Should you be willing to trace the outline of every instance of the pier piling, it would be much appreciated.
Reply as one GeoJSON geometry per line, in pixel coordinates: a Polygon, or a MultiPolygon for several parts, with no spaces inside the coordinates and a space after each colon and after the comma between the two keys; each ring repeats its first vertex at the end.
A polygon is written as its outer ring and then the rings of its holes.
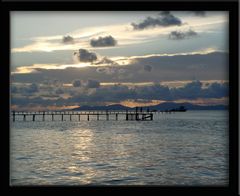
{"type": "Polygon", "coordinates": [[[117,121],[119,120],[119,115],[121,115],[125,116],[125,120],[128,121],[138,121],[153,120],[153,112],[141,112],[136,110],[136,112],[134,111],[109,111],[101,112],[103,111],[91,112],[93,111],[85,112],[66,112],[52,111],[54,112],[49,111],[45,112],[16,112],[16,111],[11,113],[13,121],[14,123],[16,120],[16,116],[23,116],[23,121],[27,121],[27,116],[29,116],[32,121],[36,121],[37,117],[37,116],[41,116],[43,122],[44,120],[45,122],[45,116],[51,117],[51,121],[60,121],[64,121],[64,116],[69,115],[69,119],[70,121],[74,121],[75,119],[71,116],[75,115],[78,116],[78,121],[80,121],[81,115],[85,115],[87,121],[90,121],[90,116],[97,116],[93,119],[96,119],[98,122],[100,119],[100,115],[105,116],[105,120],[110,121],[108,120],[113,119],[117,121]],[[58,119],[57,117],[55,120],[55,116],[60,116],[59,120],[58,119]]]}
{"type": "Polygon", "coordinates": [[[15,122],[15,111],[13,111],[13,122],[15,122]]]}

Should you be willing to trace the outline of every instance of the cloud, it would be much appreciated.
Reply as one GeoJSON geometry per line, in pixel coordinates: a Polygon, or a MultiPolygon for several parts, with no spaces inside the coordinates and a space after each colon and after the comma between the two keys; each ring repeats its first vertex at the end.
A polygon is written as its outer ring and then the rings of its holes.
{"type": "Polygon", "coordinates": [[[158,84],[156,84],[149,86],[135,87],[136,97],[134,98],[139,99],[146,99],[150,100],[154,99],[157,100],[159,99],[172,100],[172,98],[170,90],[168,87],[158,84]]]}
{"type": "Polygon", "coordinates": [[[206,90],[205,91],[207,92],[204,92],[204,89],[203,91],[205,95],[206,98],[219,98],[223,97],[228,96],[228,90],[229,88],[227,83],[215,83],[217,82],[210,84],[206,90]]]}
{"type": "Polygon", "coordinates": [[[111,67],[107,66],[103,66],[105,67],[100,67],[96,69],[96,72],[102,74],[107,74],[109,78],[111,77],[117,79],[115,78],[120,78],[118,79],[123,78],[121,79],[126,78],[128,77],[128,74],[125,73],[128,72],[128,69],[124,68],[122,68],[114,66],[111,67]]]}
{"type": "Polygon", "coordinates": [[[64,36],[63,35],[62,42],[68,44],[71,43],[69,44],[74,43],[74,38],[68,35],[64,36]]]}
{"type": "Polygon", "coordinates": [[[103,73],[109,75],[115,74],[117,69],[118,68],[112,67],[100,67],[96,69],[96,72],[99,73],[103,73]]]}
{"type": "Polygon", "coordinates": [[[148,72],[151,72],[152,68],[150,65],[144,65],[144,70],[148,72]]]}
{"type": "Polygon", "coordinates": [[[185,98],[192,99],[197,97],[201,97],[202,93],[202,83],[199,81],[194,81],[192,82],[187,84],[183,87],[178,88],[174,88],[172,89],[173,97],[177,98],[178,99],[185,98]]]}
{"type": "Polygon", "coordinates": [[[148,101],[153,100],[163,100],[167,101],[182,100],[195,100],[209,98],[207,99],[215,98],[223,98],[228,97],[228,83],[219,83],[215,82],[211,84],[207,87],[203,89],[203,83],[197,80],[186,84],[185,86],[177,88],[171,88],[156,83],[148,86],[137,86],[131,87],[124,85],[119,84],[110,86],[98,86],[99,82],[94,80],[88,80],[88,88],[82,89],[81,93],[77,92],[73,93],[70,97],[64,99],[57,95],[52,94],[52,96],[47,98],[41,96],[35,97],[31,97],[27,95],[23,96],[11,96],[11,105],[26,106],[36,105],[47,106],[56,105],[60,106],[65,105],[78,105],[87,104],[89,105],[97,103],[118,102],[129,100],[139,100],[139,99],[148,101]],[[54,96],[54,100],[50,98],[54,96]],[[92,88],[95,88],[94,92],[92,88]]]}
{"type": "Polygon", "coordinates": [[[57,87],[61,87],[63,85],[61,81],[58,79],[54,79],[53,77],[51,78],[45,77],[45,80],[40,82],[46,86],[51,87],[49,86],[56,88],[57,87]]]}
{"type": "Polygon", "coordinates": [[[132,61],[126,68],[128,68],[128,73],[134,73],[134,77],[130,79],[135,82],[145,81],[151,81],[156,82],[160,80],[162,81],[179,80],[192,80],[193,78],[197,78],[201,80],[222,79],[222,80],[227,79],[228,67],[228,54],[223,52],[213,52],[205,54],[201,53],[189,54],[179,54],[171,56],[165,55],[167,56],[161,56],[155,55],[151,56],[147,56],[143,58],[139,57],[135,57],[132,61]],[[140,66],[151,65],[152,69],[154,69],[154,73],[152,70],[151,74],[145,73],[138,74],[136,73],[140,66]]]}
{"type": "Polygon", "coordinates": [[[90,41],[90,45],[93,47],[103,47],[116,46],[117,44],[117,40],[110,35],[109,36],[103,37],[101,37],[101,36],[96,39],[91,39],[90,41]]]}
{"type": "Polygon", "coordinates": [[[191,30],[185,31],[172,31],[169,35],[169,39],[174,40],[181,40],[190,38],[194,37],[198,35],[197,32],[194,31],[190,29],[191,30]]]}
{"type": "Polygon", "coordinates": [[[92,52],[87,51],[89,50],[83,49],[79,49],[79,50],[78,52],[74,52],[74,55],[77,55],[80,62],[92,62],[97,60],[97,56],[96,53],[92,52]]]}
{"type": "Polygon", "coordinates": [[[86,82],[79,80],[75,80],[72,82],[72,86],[75,87],[79,87],[84,86],[86,88],[99,88],[100,86],[100,82],[96,80],[89,79],[85,81],[86,82]]]}
{"type": "Polygon", "coordinates": [[[180,88],[169,88],[169,87],[158,84],[154,84],[150,86],[143,86],[135,87],[134,89],[136,97],[134,98],[139,99],[146,99],[150,100],[154,99],[159,100],[163,100],[170,101],[168,100],[188,99],[209,98],[218,98],[227,97],[228,95],[228,84],[222,83],[213,83],[207,88],[203,88],[203,83],[197,80],[198,81],[193,81],[180,88]]]}
{"type": "Polygon", "coordinates": [[[121,74],[128,72],[127,71],[127,69],[120,68],[119,70],[118,68],[118,73],[121,74]]]}
{"type": "Polygon", "coordinates": [[[178,25],[178,26],[182,25],[182,21],[178,18],[173,15],[168,11],[163,11],[165,12],[160,12],[159,16],[155,18],[151,17],[148,17],[146,18],[141,22],[137,24],[138,23],[134,23],[130,24],[132,25],[134,30],[142,30],[150,27],[154,27],[158,26],[165,27],[178,25]]]}
{"type": "Polygon", "coordinates": [[[33,83],[28,86],[21,87],[18,91],[19,92],[21,92],[26,95],[31,95],[35,93],[39,92],[39,88],[37,84],[35,83],[33,83]]]}
{"type": "MultiPolygon", "coordinates": [[[[92,48],[89,43],[90,39],[99,37],[100,36],[104,37],[109,34],[113,37],[120,43],[121,43],[118,47],[114,47],[114,49],[124,48],[127,46],[132,46],[136,44],[142,43],[146,43],[148,41],[154,41],[169,32],[170,28],[157,28],[151,29],[152,25],[146,27],[144,31],[133,31],[133,26],[127,22],[121,24],[117,23],[113,25],[99,25],[90,27],[82,28],[72,31],[67,32],[67,35],[70,35],[74,37],[74,44],[63,44],[63,35],[56,34],[51,36],[37,37],[30,38],[29,42],[18,47],[11,48],[11,52],[16,53],[20,52],[25,56],[27,55],[26,52],[41,52],[44,54],[50,55],[51,52],[56,51],[73,51],[79,49],[79,43],[81,48],[90,49],[92,48]]],[[[186,15],[190,15],[187,22],[190,26],[194,27],[199,32],[212,32],[214,28],[217,32],[219,28],[220,30],[225,29],[227,20],[226,15],[224,14],[217,16],[214,14],[209,14],[207,18],[200,18],[192,17],[194,12],[186,11],[181,12],[186,15]]],[[[155,14],[157,15],[149,17],[155,19],[164,18],[164,16],[155,14]]],[[[29,56],[36,55],[38,60],[41,53],[32,54],[29,56]]],[[[47,59],[41,57],[41,62],[32,62],[35,63],[41,63],[47,59]]],[[[138,26],[142,21],[132,21],[138,26]]],[[[97,48],[95,49],[101,50],[105,50],[108,48],[97,48]]],[[[178,25],[185,25],[185,23],[179,19],[182,23],[178,25]]],[[[174,14],[174,12],[170,13],[164,15],[169,15],[174,14]]],[[[17,59],[21,60],[22,58],[17,59]]],[[[56,63],[55,61],[52,63],[56,63]]]]}
{"type": "Polygon", "coordinates": [[[198,81],[192,81],[192,82],[187,84],[183,87],[178,88],[174,88],[173,87],[172,92],[174,99],[187,99],[206,98],[218,98],[227,97],[228,95],[228,84],[224,83],[219,83],[215,82],[211,84],[206,88],[203,88],[203,86],[202,82],[198,81]]]}
{"type": "Polygon", "coordinates": [[[115,86],[104,87],[98,88],[95,93],[91,94],[88,98],[88,100],[90,100],[94,102],[98,101],[113,102],[117,102],[121,100],[129,99],[133,99],[136,95],[136,94],[133,89],[130,89],[129,87],[122,85],[113,85],[115,86]]]}
{"type": "Polygon", "coordinates": [[[27,89],[28,92],[33,93],[38,92],[38,85],[34,83],[32,83],[27,89]]]}
{"type": "Polygon", "coordinates": [[[29,84],[31,85],[27,84],[21,84],[21,83],[17,85],[11,85],[11,90],[12,96],[15,96],[17,94],[21,96],[31,96],[36,94],[40,91],[39,86],[35,83],[29,84]]]}
{"type": "Polygon", "coordinates": [[[91,79],[87,80],[87,81],[85,85],[85,87],[90,88],[99,88],[100,86],[100,82],[96,80],[92,80],[91,79]]]}
{"type": "Polygon", "coordinates": [[[102,59],[92,64],[96,65],[100,65],[102,64],[109,65],[118,65],[118,63],[117,62],[110,59],[106,57],[103,57],[102,59]]]}
{"type": "Polygon", "coordinates": [[[55,94],[60,95],[60,94],[64,94],[64,93],[63,89],[59,88],[57,90],[56,88],[55,94]]]}
{"type": "Polygon", "coordinates": [[[74,80],[72,83],[73,87],[81,87],[81,81],[79,80],[74,80]]]}
{"type": "Polygon", "coordinates": [[[37,97],[32,98],[26,97],[12,97],[11,100],[11,104],[13,105],[17,105],[21,107],[26,106],[30,107],[39,106],[49,106],[58,105],[60,106],[65,104],[66,102],[66,100],[59,98],[54,100],[48,99],[43,99],[43,98],[39,96],[37,97]]]}
{"type": "Polygon", "coordinates": [[[228,53],[224,52],[214,52],[200,51],[198,52],[190,53],[168,54],[157,54],[141,56],[127,57],[121,58],[121,61],[126,61],[127,63],[123,65],[116,59],[113,60],[120,65],[102,65],[97,67],[93,64],[86,67],[76,68],[78,67],[70,67],[63,69],[48,69],[40,68],[42,69],[33,68],[37,72],[27,73],[16,73],[11,75],[12,82],[18,82],[31,83],[42,82],[46,77],[50,78],[54,78],[64,83],[72,83],[72,81],[78,78],[85,81],[91,78],[103,82],[155,82],[177,80],[191,80],[195,78],[202,80],[228,80],[228,53]],[[148,65],[152,67],[150,75],[149,73],[150,67],[146,66],[148,65]]]}

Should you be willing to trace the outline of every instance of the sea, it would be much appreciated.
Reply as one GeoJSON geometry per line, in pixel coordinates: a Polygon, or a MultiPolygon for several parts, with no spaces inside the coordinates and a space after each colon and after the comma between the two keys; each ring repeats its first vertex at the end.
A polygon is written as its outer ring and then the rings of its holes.
{"type": "Polygon", "coordinates": [[[118,121],[113,115],[108,121],[101,115],[99,121],[92,115],[89,120],[82,117],[79,122],[77,116],[73,116],[71,122],[66,115],[63,122],[58,116],[51,122],[51,115],[43,122],[40,116],[33,122],[29,116],[25,122],[19,116],[14,123],[10,118],[10,186],[42,185],[53,186],[88,186],[109,185],[117,186],[122,185],[126,186],[137,185],[176,186],[228,186],[229,180],[229,122],[227,109],[219,111],[193,111],[169,113],[155,113],[152,121],[126,121],[124,116],[120,115],[118,121]]]}

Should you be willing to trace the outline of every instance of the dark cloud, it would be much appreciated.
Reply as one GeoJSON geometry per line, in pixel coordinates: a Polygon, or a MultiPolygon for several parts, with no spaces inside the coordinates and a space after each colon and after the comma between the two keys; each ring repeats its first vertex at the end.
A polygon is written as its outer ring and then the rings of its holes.
{"type": "Polygon", "coordinates": [[[66,99],[59,98],[54,100],[48,99],[43,99],[43,98],[39,96],[37,97],[32,98],[26,97],[12,97],[11,102],[12,105],[17,105],[21,107],[26,106],[30,107],[33,106],[61,106],[66,105],[71,102],[64,100],[66,99]]]}
{"type": "Polygon", "coordinates": [[[15,83],[42,83],[46,77],[57,79],[63,83],[72,83],[73,80],[80,78],[84,81],[86,81],[90,78],[103,82],[154,82],[174,80],[191,80],[195,78],[202,80],[228,80],[228,53],[222,52],[213,52],[206,54],[182,54],[170,56],[150,56],[138,58],[139,57],[132,58],[131,64],[122,66],[102,66],[96,67],[90,66],[82,68],[51,69],[37,69],[38,72],[30,73],[11,74],[11,81],[15,83]],[[150,75],[148,71],[144,71],[144,65],[150,65],[152,68],[150,75]]]}
{"type": "Polygon", "coordinates": [[[120,68],[119,70],[118,68],[118,73],[121,74],[123,74],[127,72],[127,69],[120,68]]]}
{"type": "Polygon", "coordinates": [[[176,88],[172,89],[172,92],[174,99],[187,99],[206,98],[218,98],[227,97],[228,95],[228,85],[223,83],[213,83],[208,86],[206,87],[208,88],[203,88],[203,86],[201,82],[199,81],[194,81],[192,82],[187,84],[183,87],[179,88],[176,88]]]}
{"type": "Polygon", "coordinates": [[[46,78],[45,80],[41,81],[41,83],[47,86],[57,87],[61,87],[62,86],[62,82],[60,80],[52,78],[46,78]]]}
{"type": "Polygon", "coordinates": [[[11,84],[11,92],[13,95],[14,97],[14,94],[18,94],[24,96],[31,96],[39,92],[39,86],[37,84],[33,83],[29,85],[23,84],[19,84],[21,85],[16,86],[13,84],[11,84]]]}
{"type": "Polygon", "coordinates": [[[197,16],[201,16],[202,17],[206,15],[206,12],[204,11],[189,11],[192,13],[197,16]]]}
{"type": "Polygon", "coordinates": [[[96,69],[97,74],[98,73],[102,73],[103,75],[103,73],[108,75],[112,75],[116,73],[117,68],[113,67],[100,67],[96,69]]]}
{"type": "Polygon", "coordinates": [[[203,94],[204,93],[206,98],[219,98],[223,97],[228,96],[229,91],[228,90],[229,88],[227,83],[213,83],[209,85],[208,84],[207,89],[203,90],[203,94]]]}
{"type": "Polygon", "coordinates": [[[73,43],[74,43],[74,38],[68,35],[64,36],[63,35],[62,42],[64,43],[68,43],[66,44],[73,43]]]}
{"type": "Polygon", "coordinates": [[[96,80],[89,79],[85,81],[86,82],[79,80],[74,80],[72,83],[73,87],[79,87],[83,86],[87,88],[99,88],[100,86],[100,82],[96,80]]]}
{"type": "Polygon", "coordinates": [[[39,90],[39,88],[37,84],[33,83],[30,85],[25,87],[21,87],[19,90],[19,92],[22,92],[24,94],[33,94],[38,92],[39,90]]]}
{"type": "Polygon", "coordinates": [[[34,83],[33,83],[27,88],[26,89],[29,93],[33,93],[38,92],[39,88],[38,90],[38,85],[34,83]]]}
{"type": "Polygon", "coordinates": [[[134,73],[134,77],[130,79],[135,82],[147,81],[151,82],[151,81],[155,82],[167,80],[191,80],[195,77],[201,80],[209,80],[213,79],[221,80],[228,79],[227,72],[228,74],[228,54],[220,52],[212,52],[214,53],[202,54],[195,54],[167,56],[154,56],[143,58],[135,58],[131,66],[127,67],[128,73],[134,73]],[[139,67],[150,64],[153,70],[150,74],[146,72],[142,72],[138,74],[136,72],[139,68],[139,67]]]}
{"type": "Polygon", "coordinates": [[[102,58],[100,61],[93,63],[96,65],[103,64],[114,65],[118,65],[118,63],[106,57],[102,58]]]}
{"type": "Polygon", "coordinates": [[[42,94],[38,95],[41,96],[41,97],[49,99],[50,97],[50,99],[54,98],[55,99],[59,98],[58,94],[54,94],[54,92],[50,92],[42,94]]]}
{"type": "Polygon", "coordinates": [[[189,99],[192,99],[197,98],[202,96],[202,83],[199,81],[194,81],[192,82],[187,84],[183,87],[179,88],[176,88],[172,89],[173,97],[179,99],[187,99],[185,98],[189,99]]]}
{"type": "MultiPolygon", "coordinates": [[[[150,86],[137,86],[134,88],[129,88],[125,86],[121,86],[121,85],[108,88],[109,92],[109,101],[116,101],[116,97],[118,97],[118,101],[122,101],[128,99],[139,99],[150,100],[154,99],[159,100],[169,100],[186,99],[209,98],[218,98],[227,97],[228,95],[228,85],[226,84],[217,83],[213,83],[207,88],[203,88],[202,82],[198,81],[191,81],[193,82],[187,84],[183,87],[179,88],[171,88],[159,84],[155,84],[150,86]]],[[[100,93],[101,91],[97,92],[100,93]]]]}
{"type": "Polygon", "coordinates": [[[136,95],[135,99],[146,99],[150,100],[154,99],[158,100],[159,99],[172,100],[172,96],[169,88],[165,86],[163,86],[159,84],[153,84],[155,85],[147,86],[135,87],[136,95]]]}
{"type": "Polygon", "coordinates": [[[144,70],[148,72],[151,72],[152,68],[150,65],[144,65],[144,70]]]}
{"type": "Polygon", "coordinates": [[[55,92],[58,96],[60,94],[64,94],[64,93],[63,89],[59,88],[58,89],[57,88],[55,92]]]}
{"type": "Polygon", "coordinates": [[[109,70],[105,67],[100,67],[96,69],[96,72],[99,73],[105,73],[109,70]]]}
{"type": "Polygon", "coordinates": [[[163,11],[165,12],[160,12],[159,16],[155,18],[151,17],[148,17],[141,22],[137,24],[138,23],[134,23],[130,24],[132,25],[134,30],[138,30],[147,29],[145,28],[160,26],[165,27],[177,25],[182,25],[182,21],[178,18],[176,17],[168,11],[163,11]]]}
{"type": "Polygon", "coordinates": [[[115,102],[116,102],[128,99],[134,99],[136,96],[136,91],[135,93],[134,89],[130,89],[129,87],[122,85],[113,85],[115,86],[104,87],[98,88],[95,93],[91,95],[88,99],[95,102],[96,101],[102,100],[106,102],[110,101],[115,102]]]}
{"type": "Polygon", "coordinates": [[[73,87],[81,87],[81,81],[79,80],[74,80],[72,83],[73,87]]]}
{"type": "Polygon", "coordinates": [[[108,75],[108,77],[119,78],[119,76],[123,77],[124,76],[122,75],[127,76],[126,73],[129,70],[127,69],[114,66],[112,67],[107,66],[105,67],[100,67],[96,69],[96,72],[99,73],[108,75]]]}
{"type": "Polygon", "coordinates": [[[180,99],[188,99],[192,100],[200,98],[222,98],[228,96],[228,83],[214,83],[210,84],[207,88],[203,88],[203,84],[199,81],[193,81],[180,88],[171,88],[158,84],[154,84],[150,86],[136,86],[132,88],[123,85],[105,86],[99,86],[97,89],[96,87],[99,83],[93,80],[89,80],[89,88],[93,88],[93,85],[96,90],[90,93],[87,91],[92,89],[85,89],[84,93],[75,93],[70,97],[66,99],[58,98],[54,100],[48,99],[44,99],[41,97],[30,98],[29,96],[22,97],[18,97],[12,96],[11,104],[23,106],[28,105],[43,105],[41,106],[58,105],[60,106],[65,105],[78,105],[84,103],[91,104],[99,102],[103,103],[106,102],[120,102],[126,100],[139,100],[137,99],[146,100],[154,100],[152,99],[161,100],[172,101],[180,99]]]}
{"type": "Polygon", "coordinates": [[[174,40],[181,40],[190,38],[194,37],[198,35],[197,32],[194,31],[190,29],[190,30],[183,32],[185,31],[172,31],[169,35],[169,39],[174,40]]]}
{"type": "Polygon", "coordinates": [[[87,51],[89,50],[83,49],[79,49],[79,51],[74,53],[74,55],[77,55],[79,60],[79,61],[84,62],[92,62],[97,60],[97,56],[96,53],[92,52],[87,51]]]}
{"type": "Polygon", "coordinates": [[[101,36],[96,39],[91,39],[90,41],[90,45],[93,47],[101,47],[116,46],[117,44],[117,40],[110,35],[109,36],[103,37],[101,37],[101,36]]]}
{"type": "Polygon", "coordinates": [[[85,85],[85,87],[90,88],[99,88],[100,86],[100,82],[96,80],[92,80],[91,79],[87,80],[87,81],[85,85]]]}

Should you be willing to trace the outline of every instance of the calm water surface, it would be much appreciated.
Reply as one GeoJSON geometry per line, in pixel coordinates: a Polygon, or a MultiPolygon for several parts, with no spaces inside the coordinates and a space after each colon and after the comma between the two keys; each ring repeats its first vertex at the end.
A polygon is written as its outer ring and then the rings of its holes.
{"type": "Polygon", "coordinates": [[[207,185],[228,185],[228,111],[188,111],[184,113],[166,114],[155,114],[153,121],[146,122],[125,121],[122,119],[116,122],[113,118],[106,122],[103,117],[98,121],[94,119],[87,120],[82,118],[79,123],[77,117],[70,122],[67,118],[62,122],[56,118],[56,121],[52,122],[48,119],[44,122],[37,118],[35,123],[29,120],[23,123],[21,119],[13,123],[11,121],[10,142],[11,146],[10,151],[10,177],[12,185],[174,185],[204,186],[207,185]]]}

